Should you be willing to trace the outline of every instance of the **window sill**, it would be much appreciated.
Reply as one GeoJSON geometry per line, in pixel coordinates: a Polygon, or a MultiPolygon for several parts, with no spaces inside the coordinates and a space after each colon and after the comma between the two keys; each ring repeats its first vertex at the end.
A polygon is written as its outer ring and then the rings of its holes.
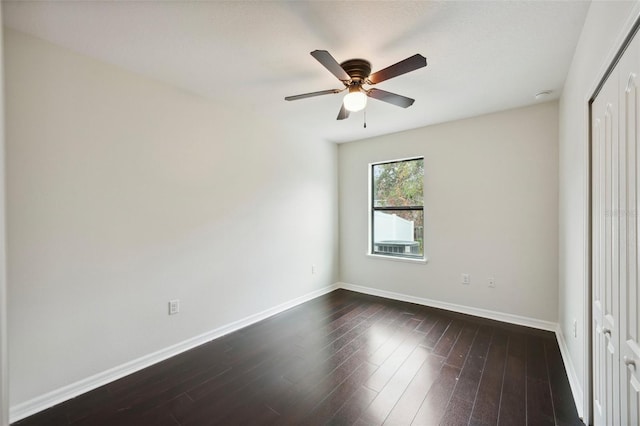
{"type": "Polygon", "coordinates": [[[382,255],[378,254],[366,253],[366,256],[372,258],[388,260],[392,261],[409,263],[420,264],[424,264],[428,263],[428,257],[420,258],[412,258],[396,256],[390,256],[382,255]]]}

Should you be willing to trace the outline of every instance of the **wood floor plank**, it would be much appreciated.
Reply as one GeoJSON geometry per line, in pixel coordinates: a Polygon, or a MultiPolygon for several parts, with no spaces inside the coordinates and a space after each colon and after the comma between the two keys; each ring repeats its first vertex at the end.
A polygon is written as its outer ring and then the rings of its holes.
{"type": "Polygon", "coordinates": [[[507,338],[506,333],[496,330],[493,335],[481,379],[471,416],[470,425],[484,426],[485,425],[497,425],[499,408],[501,400],[502,388],[504,376],[504,369],[507,352],[507,338]]]}
{"type": "MultiPolygon", "coordinates": [[[[312,407],[322,400],[344,381],[349,374],[363,364],[370,365],[369,352],[367,351],[371,349],[368,338],[372,327],[378,322],[389,318],[385,310],[379,310],[376,314],[369,317],[359,326],[359,332],[353,335],[353,339],[343,347],[338,350],[334,355],[326,360],[323,368],[309,368],[308,373],[287,392],[275,399],[271,398],[267,402],[278,411],[284,413],[283,404],[296,407],[284,415],[285,420],[289,423],[301,422],[304,415],[308,416],[309,411],[308,407],[312,407]]],[[[368,378],[374,370],[369,371],[368,378]]]]}
{"type": "Polygon", "coordinates": [[[352,425],[357,422],[363,411],[367,408],[377,395],[378,393],[364,386],[360,386],[346,402],[327,423],[329,425],[341,426],[352,425]]]}
{"type": "Polygon", "coordinates": [[[577,426],[582,425],[577,413],[567,375],[558,344],[555,340],[550,339],[545,341],[545,351],[549,373],[554,411],[556,424],[560,426],[577,426]]]}
{"type": "Polygon", "coordinates": [[[314,379],[297,386],[290,388],[288,392],[284,393],[280,399],[270,395],[267,399],[268,404],[280,412],[287,423],[291,424],[304,423],[310,412],[317,408],[318,403],[323,401],[331,395],[344,382],[350,377],[354,371],[361,371],[361,374],[367,374],[367,379],[376,368],[367,368],[367,370],[359,370],[364,366],[368,367],[366,352],[359,350],[342,363],[331,370],[328,367],[323,377],[314,377],[314,379]]]}
{"type": "Polygon", "coordinates": [[[362,415],[361,420],[370,425],[381,425],[386,419],[422,366],[429,356],[429,351],[425,348],[416,345],[411,353],[397,370],[391,378],[379,392],[376,397],[362,415]]]}
{"type": "Polygon", "coordinates": [[[344,381],[337,386],[333,392],[320,402],[311,412],[310,420],[312,424],[324,424],[331,420],[334,415],[339,411],[354,394],[357,390],[363,386],[366,381],[377,368],[377,366],[365,362],[355,369],[351,375],[344,381]]]}
{"type": "Polygon", "coordinates": [[[427,333],[435,326],[439,319],[439,316],[432,314],[428,315],[425,315],[420,324],[416,327],[416,331],[427,333]]]}
{"type": "Polygon", "coordinates": [[[471,411],[473,406],[472,402],[454,395],[452,397],[442,418],[439,425],[444,426],[466,426],[469,422],[471,411]]]}
{"type": "Polygon", "coordinates": [[[438,342],[445,332],[452,320],[451,318],[444,316],[440,316],[435,324],[428,333],[424,341],[424,345],[430,349],[435,347],[438,342]]]}
{"type": "MultiPolygon", "coordinates": [[[[312,348],[315,355],[312,359],[305,354],[300,354],[301,362],[294,368],[289,367],[289,372],[285,373],[285,377],[290,381],[294,383],[299,383],[303,381],[309,382],[313,374],[317,374],[317,368],[314,366],[321,365],[328,361],[338,365],[345,360],[352,354],[366,346],[367,351],[374,349],[369,342],[369,336],[371,329],[378,322],[388,318],[387,312],[381,310],[373,316],[366,318],[338,341],[330,343],[320,348],[312,348]],[[297,372],[295,376],[290,372],[297,372]]],[[[367,362],[372,362],[369,358],[367,362]]]]}
{"type": "Polygon", "coordinates": [[[473,403],[475,400],[480,381],[484,368],[492,334],[493,334],[493,328],[483,325],[479,328],[466,361],[460,373],[454,392],[454,397],[473,403]]]}
{"type": "Polygon", "coordinates": [[[513,332],[508,333],[507,356],[504,373],[503,386],[502,390],[498,424],[505,426],[520,424],[527,424],[526,383],[526,365],[525,344],[526,336],[513,332]]]}
{"type": "Polygon", "coordinates": [[[457,382],[460,370],[445,364],[442,368],[435,382],[434,382],[422,403],[411,424],[416,426],[433,425],[439,424],[447,408],[457,382]]]}
{"type": "Polygon", "coordinates": [[[544,343],[545,339],[541,337],[528,335],[526,338],[526,360],[527,394],[527,421],[531,424],[555,424],[555,418],[552,401],[544,343]]]}
{"type": "Polygon", "coordinates": [[[400,398],[385,421],[385,425],[391,426],[396,425],[409,425],[412,421],[439,374],[443,364],[443,358],[432,354],[429,354],[400,398]]]}
{"type": "Polygon", "coordinates": [[[548,382],[548,374],[545,351],[544,344],[544,340],[542,338],[535,336],[526,336],[526,370],[527,378],[548,382]]]}
{"type": "Polygon", "coordinates": [[[472,322],[466,321],[464,326],[457,339],[445,362],[449,365],[461,369],[465,361],[478,330],[478,325],[472,322]]]}
{"type": "Polygon", "coordinates": [[[443,335],[434,348],[433,353],[437,355],[446,357],[449,354],[458,338],[459,335],[462,329],[462,326],[460,322],[456,320],[451,322],[443,335]]]}
{"type": "MultiPolygon", "coordinates": [[[[186,394],[182,394],[174,399],[166,402],[154,409],[152,409],[147,412],[141,414],[141,417],[152,415],[154,415],[158,418],[169,417],[177,422],[177,418],[189,410],[193,407],[193,401],[186,394]]],[[[146,423],[150,425],[154,423],[146,423]]]]}
{"type": "Polygon", "coordinates": [[[551,398],[549,383],[544,381],[527,378],[527,423],[533,425],[555,425],[555,420],[551,398]]]}
{"type": "Polygon", "coordinates": [[[184,413],[184,417],[177,417],[177,420],[183,425],[197,425],[223,416],[229,411],[233,411],[236,406],[237,402],[247,395],[246,389],[255,386],[260,386],[261,379],[273,369],[284,368],[289,360],[275,358],[269,363],[262,364],[262,368],[254,370],[254,374],[241,374],[235,378],[232,373],[218,384],[214,384],[213,390],[200,398],[194,400],[191,409],[184,413]]]}
{"type": "Polygon", "coordinates": [[[379,369],[373,374],[365,385],[377,392],[381,391],[390,379],[409,357],[423,339],[424,337],[420,332],[411,331],[401,338],[398,338],[398,344],[388,358],[381,364],[379,369]]]}

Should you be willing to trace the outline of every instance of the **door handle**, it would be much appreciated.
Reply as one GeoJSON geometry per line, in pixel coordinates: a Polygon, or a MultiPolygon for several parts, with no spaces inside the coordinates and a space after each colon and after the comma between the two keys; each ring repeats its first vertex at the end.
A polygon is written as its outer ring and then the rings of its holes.
{"type": "Polygon", "coordinates": [[[611,336],[611,330],[607,328],[603,328],[602,331],[603,334],[611,336]]]}
{"type": "Polygon", "coordinates": [[[632,367],[633,370],[637,369],[636,368],[635,360],[631,359],[626,356],[624,356],[623,359],[624,362],[627,367],[632,367]]]}
{"type": "Polygon", "coordinates": [[[632,83],[633,81],[637,76],[635,73],[631,73],[629,76],[627,85],[625,91],[627,93],[629,93],[631,90],[632,83]]]}

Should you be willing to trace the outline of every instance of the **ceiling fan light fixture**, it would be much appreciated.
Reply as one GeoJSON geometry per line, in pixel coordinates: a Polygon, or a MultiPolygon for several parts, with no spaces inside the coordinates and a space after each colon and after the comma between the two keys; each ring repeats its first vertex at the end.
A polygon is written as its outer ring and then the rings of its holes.
{"type": "Polygon", "coordinates": [[[356,112],[366,108],[367,98],[366,94],[362,91],[359,85],[353,85],[349,87],[349,93],[344,97],[343,102],[344,106],[348,111],[352,112],[356,112]]]}

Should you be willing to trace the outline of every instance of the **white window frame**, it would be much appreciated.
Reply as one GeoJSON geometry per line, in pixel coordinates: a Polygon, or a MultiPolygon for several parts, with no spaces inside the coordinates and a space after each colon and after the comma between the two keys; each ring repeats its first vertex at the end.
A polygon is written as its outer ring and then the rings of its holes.
{"type": "Polygon", "coordinates": [[[426,226],[426,217],[424,204],[424,189],[425,187],[424,182],[425,176],[423,173],[423,204],[422,208],[423,216],[422,239],[423,243],[423,250],[422,257],[414,257],[384,254],[373,251],[373,224],[373,217],[375,211],[373,207],[373,167],[381,164],[396,163],[405,161],[420,160],[424,161],[424,156],[415,156],[411,157],[374,162],[368,164],[368,197],[367,195],[368,239],[367,250],[366,255],[371,258],[418,264],[423,264],[427,263],[425,232],[426,226]]]}

